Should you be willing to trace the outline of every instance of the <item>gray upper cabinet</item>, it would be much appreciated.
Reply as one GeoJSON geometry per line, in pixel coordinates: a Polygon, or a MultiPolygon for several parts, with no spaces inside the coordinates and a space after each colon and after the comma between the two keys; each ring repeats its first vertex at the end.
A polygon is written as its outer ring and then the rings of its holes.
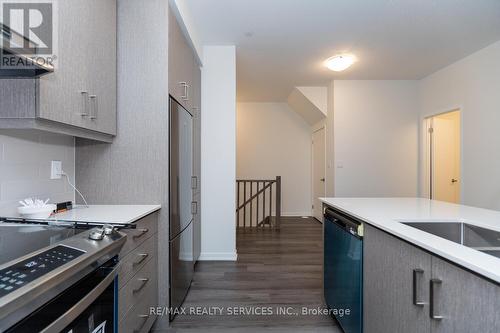
{"type": "Polygon", "coordinates": [[[116,132],[116,0],[67,0],[58,2],[58,38],[57,59],[55,71],[38,79],[8,80],[0,80],[0,90],[8,91],[9,98],[0,100],[0,128],[30,128],[62,133],[81,137],[110,142],[116,132]],[[8,89],[13,86],[17,89],[8,89]]]}
{"type": "Polygon", "coordinates": [[[190,112],[194,106],[194,85],[195,71],[198,67],[192,49],[186,40],[181,30],[175,17],[170,9],[169,14],[169,93],[172,96],[190,112]]]}
{"type": "Polygon", "coordinates": [[[476,332],[487,333],[496,333],[500,331],[500,286],[436,257],[432,257],[432,270],[433,298],[431,301],[433,304],[433,316],[441,319],[431,319],[431,333],[438,333],[476,332]]]}
{"type": "Polygon", "coordinates": [[[116,18],[117,13],[116,6],[116,0],[85,0],[86,4],[88,2],[92,3],[93,8],[98,9],[93,12],[90,26],[91,32],[91,36],[99,36],[92,39],[92,47],[95,51],[90,60],[90,72],[89,84],[90,98],[89,115],[87,124],[88,128],[98,132],[116,135],[117,128],[116,117],[117,84],[116,63],[117,56],[116,41],[116,27],[117,23],[116,18]]]}
{"type": "Polygon", "coordinates": [[[75,18],[80,17],[91,17],[91,7],[86,5],[84,0],[58,1],[58,37],[57,62],[54,73],[41,77],[38,84],[38,93],[39,107],[36,114],[38,118],[80,127],[85,127],[84,123],[80,122],[82,110],[81,111],[82,101],[81,91],[87,89],[89,78],[88,70],[90,63],[88,48],[91,38],[85,31],[87,27],[87,22],[75,18]]]}
{"type": "Polygon", "coordinates": [[[492,282],[373,227],[365,224],[364,251],[364,332],[369,333],[403,332],[448,333],[468,333],[473,332],[490,333],[497,332],[500,325],[500,286],[492,282]]]}
{"type": "Polygon", "coordinates": [[[431,256],[427,253],[416,248],[378,229],[365,225],[363,278],[364,284],[363,293],[364,311],[364,332],[371,333],[403,332],[408,333],[428,333],[430,329],[429,314],[429,280],[431,272],[431,256]]]}

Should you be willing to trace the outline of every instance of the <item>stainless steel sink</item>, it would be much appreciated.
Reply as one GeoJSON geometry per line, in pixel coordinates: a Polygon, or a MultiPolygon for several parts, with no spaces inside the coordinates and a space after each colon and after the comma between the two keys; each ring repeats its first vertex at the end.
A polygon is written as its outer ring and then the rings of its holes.
{"type": "Polygon", "coordinates": [[[423,231],[454,242],[499,258],[500,258],[500,232],[480,227],[465,223],[457,222],[401,222],[404,224],[423,231]]]}

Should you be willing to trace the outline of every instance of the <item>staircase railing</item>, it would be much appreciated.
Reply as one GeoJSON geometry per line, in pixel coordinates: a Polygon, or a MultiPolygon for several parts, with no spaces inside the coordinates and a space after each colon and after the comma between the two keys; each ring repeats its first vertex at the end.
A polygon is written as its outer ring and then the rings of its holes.
{"type": "Polygon", "coordinates": [[[270,228],[276,230],[280,229],[281,215],[281,176],[277,176],[274,180],[252,180],[244,179],[236,180],[237,184],[237,193],[236,226],[238,230],[243,230],[255,228],[270,228]]]}

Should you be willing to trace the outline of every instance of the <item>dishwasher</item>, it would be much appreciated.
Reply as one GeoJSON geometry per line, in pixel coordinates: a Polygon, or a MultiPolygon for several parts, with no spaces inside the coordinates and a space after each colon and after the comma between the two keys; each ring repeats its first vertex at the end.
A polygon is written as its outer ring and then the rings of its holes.
{"type": "Polygon", "coordinates": [[[363,314],[362,310],[363,280],[363,223],[345,214],[326,207],[324,215],[324,293],[325,301],[330,313],[334,316],[340,326],[345,333],[361,333],[363,328],[362,322],[363,314]]]}

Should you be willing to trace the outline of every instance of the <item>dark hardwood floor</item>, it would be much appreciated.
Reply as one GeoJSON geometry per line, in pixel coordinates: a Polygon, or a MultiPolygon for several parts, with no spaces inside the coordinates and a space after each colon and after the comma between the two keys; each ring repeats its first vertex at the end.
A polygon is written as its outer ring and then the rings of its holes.
{"type": "Polygon", "coordinates": [[[283,218],[280,232],[274,232],[267,230],[239,232],[237,238],[238,262],[198,262],[193,282],[184,304],[187,309],[218,307],[222,308],[222,313],[198,315],[190,314],[178,315],[172,324],[169,332],[322,332],[340,332],[333,319],[326,315],[302,314],[303,307],[310,309],[324,308],[322,296],[322,225],[313,218],[283,218]],[[253,311],[265,309],[273,314],[263,315],[235,315],[234,310],[241,307],[240,311],[253,311]],[[278,309],[282,309],[285,313],[277,314],[278,309]]]}

